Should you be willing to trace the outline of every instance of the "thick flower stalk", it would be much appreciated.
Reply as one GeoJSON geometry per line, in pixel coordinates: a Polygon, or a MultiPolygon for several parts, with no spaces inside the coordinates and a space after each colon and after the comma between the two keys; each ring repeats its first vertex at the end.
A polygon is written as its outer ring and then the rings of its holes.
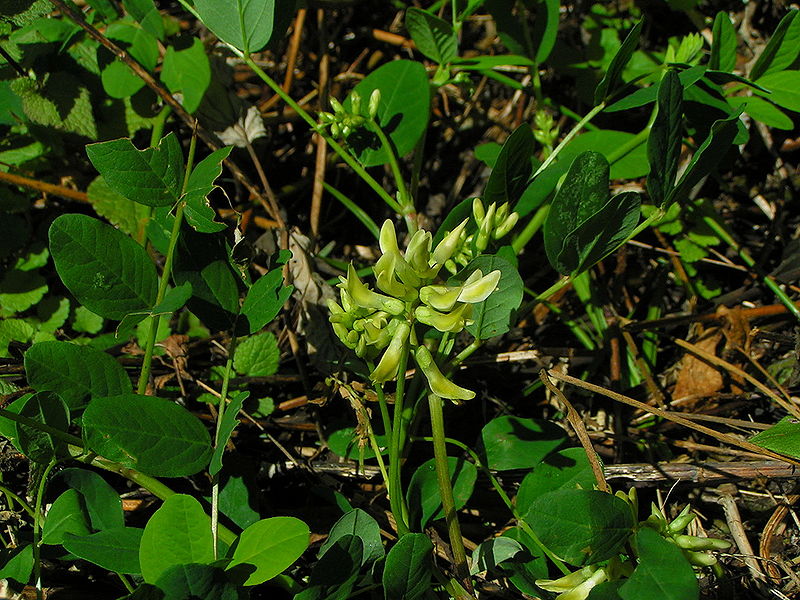
{"type": "Polygon", "coordinates": [[[473,305],[483,301],[497,288],[501,273],[497,270],[484,275],[480,270],[475,270],[460,285],[447,285],[438,280],[440,271],[459,248],[468,219],[463,222],[433,247],[431,232],[419,230],[413,235],[405,252],[401,252],[392,222],[387,220],[381,229],[379,242],[382,254],[373,268],[377,290],[371,289],[358,275],[351,264],[346,277],[340,277],[340,302],[329,301],[330,320],[337,337],[360,357],[370,360],[379,359],[370,376],[373,381],[381,383],[397,378],[402,355],[410,348],[415,347],[414,358],[425,376],[432,392],[443,398],[460,401],[474,397],[474,393],[452,383],[440,371],[428,349],[417,344],[414,329],[415,323],[421,323],[444,333],[457,334],[469,324],[473,305]]]}

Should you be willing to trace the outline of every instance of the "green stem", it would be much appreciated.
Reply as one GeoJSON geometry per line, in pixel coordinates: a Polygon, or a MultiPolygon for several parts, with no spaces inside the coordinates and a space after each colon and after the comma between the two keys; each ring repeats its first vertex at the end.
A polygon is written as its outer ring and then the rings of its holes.
{"type": "Polygon", "coordinates": [[[392,432],[390,444],[389,463],[389,493],[390,507],[395,520],[397,530],[399,537],[410,532],[407,522],[407,508],[402,488],[402,480],[403,416],[403,411],[405,384],[405,374],[410,349],[406,347],[403,351],[399,361],[397,382],[395,396],[392,432]]]}
{"type": "Polygon", "coordinates": [[[511,245],[517,255],[520,253],[531,239],[538,231],[542,226],[549,212],[550,205],[546,204],[538,209],[523,229],[512,242],[511,245]]]}
{"type": "Polygon", "coordinates": [[[157,146],[162,136],[167,119],[172,110],[169,105],[165,105],[159,112],[154,119],[151,131],[150,146],[153,147],[157,146]]]}
{"type": "Polygon", "coordinates": [[[9,503],[9,510],[13,510],[13,506],[12,501],[18,503],[28,514],[31,518],[35,519],[36,514],[34,508],[29,505],[26,501],[17,495],[5,486],[0,485],[0,491],[7,496],[7,500],[9,503]]]}
{"type": "MultiPolygon", "coordinates": [[[[160,305],[164,298],[168,287],[175,250],[178,240],[183,219],[185,204],[184,200],[179,200],[176,211],[162,274],[154,306],[160,305]]],[[[136,392],[141,395],[145,394],[149,380],[154,349],[161,315],[157,314],[151,316],[149,329],[142,366],[136,392]]],[[[181,194],[184,194],[193,165],[196,143],[196,136],[192,136],[181,194]]]]}
{"type": "MultiPolygon", "coordinates": [[[[218,407],[214,440],[215,449],[219,447],[220,443],[225,444],[228,440],[220,440],[221,426],[226,408],[227,400],[232,369],[233,359],[237,343],[237,338],[232,330],[232,337],[229,346],[218,407]]],[[[213,543],[214,557],[217,558],[217,547],[219,523],[219,471],[212,478],[211,513],[211,528],[213,543]]]]}
{"type": "Polygon", "coordinates": [[[325,131],[321,128],[313,117],[306,111],[265,72],[250,58],[234,47],[229,45],[230,49],[246,63],[261,80],[265,83],[316,132],[323,137],[331,148],[391,207],[396,213],[403,214],[398,202],[382,188],[380,184],[367,172],[365,168],[325,131]]]}
{"type": "MultiPolygon", "coordinates": [[[[375,383],[373,388],[377,395],[382,422],[387,440],[390,447],[391,447],[391,441],[393,432],[392,430],[392,426],[385,394],[382,385],[375,383]]],[[[374,366],[371,362],[369,365],[370,372],[374,370],[374,366]]]]}
{"type": "Polygon", "coordinates": [[[57,465],[59,461],[53,458],[47,466],[42,474],[39,484],[36,497],[32,545],[33,543],[33,573],[37,600],[42,600],[41,566],[40,557],[40,535],[42,527],[42,503],[49,475],[52,469],[57,465]]]}
{"type": "Polygon", "coordinates": [[[32,428],[45,433],[58,440],[74,446],[82,447],[83,441],[78,437],[46,424],[29,418],[4,408],[0,408],[0,417],[8,419],[15,422],[32,428]]]}
{"type": "Polygon", "coordinates": [[[406,222],[409,234],[413,234],[417,230],[415,212],[413,200],[410,196],[400,169],[395,146],[376,121],[373,118],[369,123],[373,132],[377,135],[382,147],[387,155],[389,160],[389,164],[398,192],[399,202],[402,214],[406,222]]]}
{"type": "Polygon", "coordinates": [[[471,589],[469,578],[469,569],[454,500],[446,447],[444,425],[442,399],[431,392],[428,396],[434,451],[434,457],[439,489],[454,561],[456,576],[467,589],[471,589]]]}
{"type": "Polygon", "coordinates": [[[553,151],[538,168],[531,178],[533,179],[543,172],[555,159],[558,155],[587,124],[607,106],[603,102],[590,110],[567,134],[553,151]]]}
{"type": "MultiPolygon", "coordinates": [[[[562,573],[566,574],[571,571],[559,558],[542,543],[517,511],[514,505],[500,483],[488,467],[482,463],[478,454],[465,444],[458,440],[446,437],[445,442],[455,446],[466,452],[474,462],[477,468],[483,472],[489,479],[493,487],[520,526],[523,531],[531,537],[534,542],[543,552],[559,569],[562,573]]],[[[424,437],[422,438],[416,438],[424,441],[433,442],[433,437],[424,437]]]]}

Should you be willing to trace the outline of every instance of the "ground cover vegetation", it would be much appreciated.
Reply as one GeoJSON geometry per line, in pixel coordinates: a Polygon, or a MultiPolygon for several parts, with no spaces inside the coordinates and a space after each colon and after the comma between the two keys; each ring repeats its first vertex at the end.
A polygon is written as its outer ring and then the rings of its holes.
{"type": "Polygon", "coordinates": [[[800,17],[783,3],[676,0],[593,4],[552,0],[308,0],[177,0],[0,0],[0,487],[2,597],[179,599],[512,598],[679,600],[721,597],[792,597],[798,593],[794,469],[800,462],[800,406],[793,395],[797,382],[797,117],[800,110],[800,17]]]}

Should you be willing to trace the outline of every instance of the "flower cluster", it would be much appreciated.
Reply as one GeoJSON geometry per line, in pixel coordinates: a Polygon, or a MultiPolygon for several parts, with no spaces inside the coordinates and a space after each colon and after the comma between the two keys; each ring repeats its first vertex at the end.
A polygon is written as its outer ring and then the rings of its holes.
{"type": "Polygon", "coordinates": [[[347,138],[353,131],[366,125],[367,121],[375,118],[380,104],[381,94],[377,88],[371,92],[366,108],[362,106],[362,99],[357,90],[353,90],[350,95],[350,111],[346,110],[336,98],[331,97],[330,102],[334,112],[320,112],[319,117],[322,126],[329,126],[331,133],[334,137],[347,138]]]}
{"type": "Polygon", "coordinates": [[[487,209],[480,198],[474,198],[472,206],[472,216],[477,226],[477,232],[467,235],[466,230],[462,228],[458,242],[452,256],[445,264],[445,268],[452,273],[456,273],[460,268],[465,266],[474,258],[486,250],[491,240],[499,240],[511,231],[519,219],[519,214],[511,211],[508,202],[498,206],[492,202],[487,209]]]}
{"type": "Polygon", "coordinates": [[[457,334],[469,324],[473,305],[486,299],[497,287],[501,273],[497,270],[485,275],[477,269],[460,285],[437,283],[440,270],[450,260],[460,243],[467,220],[443,238],[433,249],[432,233],[420,230],[413,235],[405,252],[400,251],[395,229],[388,219],[382,226],[379,239],[382,255],[373,267],[378,291],[371,289],[360,278],[351,264],[346,277],[340,277],[340,303],[329,301],[330,320],[337,337],[360,357],[371,360],[381,357],[370,376],[373,381],[381,383],[397,377],[402,354],[414,346],[414,360],[426,377],[432,392],[444,398],[455,400],[468,400],[475,394],[452,383],[440,371],[428,349],[417,343],[413,327],[415,323],[422,323],[443,332],[457,334]]]}

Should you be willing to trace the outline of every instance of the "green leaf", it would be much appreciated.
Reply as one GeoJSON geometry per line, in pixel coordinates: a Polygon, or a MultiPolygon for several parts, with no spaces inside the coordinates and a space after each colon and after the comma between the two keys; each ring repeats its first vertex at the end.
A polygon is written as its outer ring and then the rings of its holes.
{"type": "Polygon", "coordinates": [[[497,203],[498,206],[505,202],[516,203],[519,199],[527,186],[532,170],[531,159],[535,146],[535,141],[531,128],[527,123],[523,123],[506,139],[497,157],[485,187],[483,197],[486,203],[497,203]]]}
{"type": "Polygon", "coordinates": [[[637,192],[623,192],[611,198],[590,217],[566,237],[564,247],[573,251],[562,253],[561,258],[569,265],[573,256],[577,259],[572,274],[574,275],[586,270],[620,247],[634,231],[639,221],[641,200],[637,192]]]}
{"type": "Polygon", "coordinates": [[[415,7],[406,10],[405,24],[418,50],[428,58],[441,65],[446,65],[457,57],[458,45],[458,40],[450,23],[439,18],[428,12],[415,7]]]}
{"type": "Polygon", "coordinates": [[[149,309],[155,301],[158,283],[155,267],[143,247],[121,232],[93,218],[78,214],[67,214],[56,217],[49,229],[50,250],[58,273],[63,283],[80,302],[93,312],[106,318],[120,320],[128,313],[149,309]]]}
{"type": "Polygon", "coordinates": [[[555,45],[557,36],[560,17],[560,4],[559,0],[538,0],[531,38],[537,45],[535,51],[535,62],[540,64],[547,60],[551,53],[555,45]]]}
{"type": "Polygon", "coordinates": [[[800,112],[800,71],[794,70],[792,71],[782,71],[769,73],[759,78],[757,83],[770,91],[769,95],[757,89],[753,92],[766,98],[781,107],[796,112],[800,112]]]}
{"type": "Polygon", "coordinates": [[[87,0],[87,4],[95,10],[104,20],[109,21],[116,19],[119,16],[111,1],[112,0],[87,0]]]}
{"type": "Polygon", "coordinates": [[[736,33],[731,22],[729,15],[726,11],[719,11],[716,16],[713,25],[712,32],[713,38],[708,66],[710,69],[722,71],[731,71],[735,68],[737,44],[736,33]]]}
{"type": "Polygon", "coordinates": [[[246,321],[246,331],[250,334],[257,332],[276,317],[294,289],[292,285],[284,287],[282,269],[274,269],[260,277],[249,289],[241,308],[241,315],[246,321]]]}
{"type": "Polygon", "coordinates": [[[583,448],[568,448],[549,455],[533,468],[533,471],[527,474],[520,485],[515,501],[516,507],[520,514],[525,514],[535,499],[546,493],[561,489],[592,489],[596,481],[590,464],[583,448]]]}
{"type": "Polygon", "coordinates": [[[648,192],[654,204],[661,206],[674,188],[682,141],[682,105],[683,89],[678,76],[674,71],[668,70],[659,85],[656,117],[652,127],[647,146],[650,171],[647,181],[648,192]]]}
{"type": "Polygon", "coordinates": [[[428,536],[423,533],[410,533],[401,537],[388,553],[382,579],[385,597],[392,600],[417,600],[424,597],[430,588],[433,545],[428,536]]]}
{"type": "Polygon", "coordinates": [[[750,70],[749,79],[757,80],[766,75],[782,71],[792,64],[800,52],[800,19],[797,18],[800,11],[796,10],[790,10],[779,23],[769,41],[750,70]]]}
{"type": "Polygon", "coordinates": [[[235,392],[227,406],[218,428],[218,432],[216,444],[209,465],[208,473],[213,477],[222,470],[222,460],[226,445],[239,421],[238,414],[241,409],[244,402],[250,395],[249,391],[235,392]]]}
{"type": "MultiPolygon", "coordinates": [[[[237,0],[229,2],[220,2],[216,0],[196,0],[195,6],[203,22],[217,37],[246,54],[261,50],[272,38],[275,27],[275,22],[281,20],[281,11],[290,13],[289,3],[278,3],[274,0],[237,0]]],[[[294,10],[293,2],[290,10],[294,10]]]]}
{"type": "Polygon", "coordinates": [[[247,576],[243,584],[247,586],[260,584],[278,575],[298,559],[308,547],[310,536],[309,528],[304,522],[292,517],[274,517],[258,521],[244,530],[240,536],[231,561],[226,568],[227,571],[240,572],[247,576]]]}
{"type": "Polygon", "coordinates": [[[152,0],[123,0],[123,5],[127,13],[137,21],[141,25],[143,29],[159,39],[163,41],[165,32],[162,18],[152,0]]]}
{"type": "Polygon", "coordinates": [[[162,66],[161,79],[171,93],[181,92],[183,96],[182,104],[188,113],[194,113],[200,105],[204,95],[211,82],[211,67],[202,42],[197,38],[191,37],[191,45],[181,49],[176,49],[175,45],[170,45],[167,49],[162,66]]]}
{"type": "Polygon", "coordinates": [[[206,564],[214,562],[213,542],[209,518],[198,501],[192,497],[184,494],[176,494],[167,498],[146,524],[141,540],[139,554],[139,561],[143,578],[147,583],[154,583],[173,566],[195,563],[206,564]]]}
{"type": "Polygon", "coordinates": [[[94,348],[58,341],[49,341],[35,344],[25,353],[24,362],[26,374],[29,384],[35,391],[52,391],[58,393],[71,410],[81,409],[91,396],[112,396],[132,392],[132,384],[123,367],[111,356],[94,348]]]}
{"type": "Polygon", "coordinates": [[[53,503],[47,514],[42,530],[42,543],[49,545],[61,545],[65,534],[72,533],[81,536],[90,534],[89,520],[83,497],[77,490],[69,489],[61,494],[53,503]]]}
{"type": "Polygon", "coordinates": [[[164,600],[165,596],[164,592],[156,586],[151,584],[143,583],[136,587],[136,588],[132,593],[121,598],[118,600],[164,600]]]}
{"type": "MultiPolygon", "coordinates": [[[[19,414],[35,421],[64,432],[68,431],[70,419],[67,407],[57,394],[50,392],[37,392],[29,397],[19,410],[19,414]]],[[[66,455],[67,451],[65,442],[31,426],[16,423],[16,442],[23,453],[32,461],[47,464],[54,458],[66,455]]]]}
{"type": "Polygon", "coordinates": [[[239,312],[239,290],[242,285],[241,280],[229,263],[230,251],[225,239],[221,234],[203,234],[186,227],[181,231],[173,268],[173,277],[176,284],[191,283],[193,296],[188,303],[189,309],[201,320],[203,324],[213,330],[227,330],[232,328],[239,312]]]}
{"type": "Polygon", "coordinates": [[[472,554],[471,567],[470,571],[473,576],[483,572],[498,573],[498,566],[502,563],[512,558],[525,550],[522,544],[512,538],[502,536],[487,540],[478,545],[472,554]]]}
{"type": "MultiPolygon", "coordinates": [[[[423,530],[429,521],[445,518],[439,491],[436,469],[434,459],[429,459],[417,468],[413,475],[408,487],[407,494],[411,522],[419,525],[423,530]]],[[[465,506],[473,491],[477,475],[477,470],[474,464],[461,458],[448,457],[448,468],[452,485],[456,511],[465,506]]]]}
{"type": "Polygon", "coordinates": [[[787,416],[770,428],[758,433],[750,439],[752,443],[775,452],[797,458],[800,458],[800,420],[791,416],[787,416]]]}
{"type": "Polygon", "coordinates": [[[504,55],[485,55],[470,57],[460,57],[453,60],[452,64],[460,69],[483,71],[505,66],[533,66],[536,64],[528,57],[510,54],[504,55]]]}
{"type": "Polygon", "coordinates": [[[676,186],[667,198],[665,208],[674,202],[684,200],[696,184],[713,170],[734,142],[738,131],[739,116],[738,113],[724,119],[715,121],[707,137],[695,153],[676,186]]]}
{"type": "Polygon", "coordinates": [[[582,566],[606,560],[617,554],[632,532],[634,524],[630,507],[626,502],[607,493],[593,490],[562,489],[539,496],[534,500],[524,518],[541,542],[563,560],[573,565],[582,566]]]}
{"type": "MultiPolygon", "coordinates": [[[[57,131],[74,134],[93,140],[97,138],[97,130],[90,91],[80,79],[65,71],[55,71],[46,76],[43,83],[30,78],[18,78],[11,83],[11,90],[21,98],[25,115],[35,124],[53,128],[57,131]]],[[[28,151],[36,151],[36,147],[32,146],[28,151]]]]}
{"type": "Polygon", "coordinates": [[[78,468],[68,468],[58,473],[57,477],[63,481],[69,487],[79,492],[83,497],[89,519],[93,530],[105,530],[124,526],[124,517],[121,500],[116,491],[96,472],[78,468]]]}
{"type": "Polygon", "coordinates": [[[119,526],[88,535],[77,535],[67,531],[63,536],[62,543],[65,549],[72,554],[106,569],[119,573],[132,574],[139,574],[141,570],[139,564],[139,548],[143,533],[143,529],[130,527],[119,526]]]}
{"type": "Polygon", "coordinates": [[[28,544],[20,548],[0,550],[0,578],[5,579],[12,579],[24,585],[28,583],[34,566],[33,544],[28,544]]]}
{"type": "Polygon", "coordinates": [[[454,279],[463,280],[479,268],[484,275],[496,270],[501,270],[501,276],[495,291],[482,302],[473,305],[471,318],[473,323],[465,329],[477,339],[487,339],[507,332],[512,324],[515,311],[519,308],[523,294],[523,282],[516,267],[505,259],[498,256],[485,255],[478,257],[469,263],[454,279]]]}
{"type": "MultiPolygon", "coordinates": [[[[158,40],[146,30],[127,23],[113,23],[106,30],[106,36],[127,52],[148,71],[153,71],[157,64],[159,56],[158,40]]],[[[133,95],[145,86],[144,80],[133,72],[124,62],[108,53],[102,53],[99,57],[99,63],[102,69],[101,74],[101,81],[106,92],[113,98],[127,98],[133,95]]]]}
{"type": "Polygon", "coordinates": [[[83,434],[88,447],[102,456],[149,475],[165,477],[180,477],[195,474],[207,465],[211,453],[210,438],[205,426],[191,413],[175,403],[155,397],[127,394],[118,396],[93,398],[83,415],[83,434]]]}
{"type": "MultiPolygon", "coordinates": [[[[398,157],[402,157],[412,150],[427,127],[430,109],[430,97],[428,77],[424,67],[421,63],[407,60],[396,60],[384,64],[371,73],[354,88],[365,103],[374,89],[380,89],[381,97],[376,120],[395,147],[398,157]]],[[[347,139],[360,161],[367,167],[385,164],[389,161],[388,155],[379,145],[376,136],[365,131],[364,140],[358,139],[353,134],[347,139]]],[[[352,91],[343,104],[346,110],[351,110],[352,91]]]]}
{"type": "Polygon", "coordinates": [[[728,102],[733,106],[741,109],[751,117],[761,122],[770,127],[783,130],[791,130],[795,127],[792,119],[773,104],[762,98],[757,96],[736,96],[728,98],[728,102]]]}
{"type": "Polygon", "coordinates": [[[133,201],[152,207],[171,206],[179,200],[183,180],[184,170],[182,150],[176,136],[172,132],[160,141],[158,146],[139,151],[129,139],[125,138],[87,145],[86,152],[91,162],[104,178],[105,182],[112,190],[133,201]]]}
{"type": "Polygon", "coordinates": [[[186,203],[185,216],[188,222],[197,232],[212,233],[224,230],[228,226],[215,220],[216,213],[209,203],[207,197],[216,188],[215,181],[220,175],[222,171],[221,162],[227,158],[233,147],[226,147],[212,153],[197,165],[192,172],[187,183],[184,199],[186,203]]]}
{"type": "Polygon", "coordinates": [[[98,334],[101,330],[104,323],[104,319],[82,306],[77,306],[74,312],[74,318],[71,326],[74,331],[81,333],[98,334]]]}
{"type": "Polygon", "coordinates": [[[363,545],[362,566],[381,559],[385,554],[381,539],[380,526],[371,516],[361,509],[353,509],[345,514],[333,525],[327,538],[319,550],[318,555],[322,556],[340,539],[346,535],[352,535],[361,539],[363,545]]]}
{"type": "MultiPolygon", "coordinates": [[[[618,101],[607,107],[604,112],[608,113],[620,111],[647,105],[652,102],[656,101],[658,93],[658,86],[653,85],[649,87],[639,89],[618,101]]],[[[704,65],[698,65],[684,70],[679,73],[679,79],[682,86],[687,89],[702,78],[707,71],[708,67],[704,65]]]]}
{"type": "Polygon", "coordinates": [[[638,46],[641,32],[644,21],[640,19],[628,34],[609,65],[604,76],[595,90],[594,99],[594,103],[598,105],[611,96],[613,96],[620,86],[623,72],[638,46]]]}
{"type": "Polygon", "coordinates": [[[39,273],[13,269],[6,272],[0,281],[0,308],[10,312],[22,312],[37,304],[49,290],[46,281],[39,273]]]}
{"type": "Polygon", "coordinates": [[[496,470],[530,469],[565,443],[566,437],[565,431],[552,422],[509,416],[502,416],[494,419],[485,425],[481,433],[481,451],[488,468],[496,470]]]}
{"type": "Polygon", "coordinates": [[[11,341],[23,342],[27,342],[33,337],[35,330],[32,325],[20,319],[6,319],[0,320],[0,357],[9,357],[8,346],[11,341]]]}
{"type": "Polygon", "coordinates": [[[699,589],[696,575],[680,549],[665,539],[655,531],[647,527],[642,527],[636,535],[635,544],[639,564],[629,578],[619,589],[619,596],[624,600],[696,600],[699,596],[699,589]]]}
{"type": "Polygon", "coordinates": [[[243,600],[245,596],[238,590],[236,585],[228,580],[221,568],[205,564],[177,564],[172,566],[160,576],[156,583],[159,589],[165,592],[164,600],[184,600],[188,599],[217,600],[243,600]]]}
{"type": "Polygon", "coordinates": [[[105,182],[102,176],[99,176],[92,181],[87,189],[88,198],[97,213],[124,232],[136,239],[141,239],[149,216],[149,210],[146,206],[130,200],[112,190],[105,182]]]}
{"type": "Polygon", "coordinates": [[[239,344],[235,349],[233,366],[237,373],[250,376],[268,376],[277,372],[280,358],[280,353],[275,336],[269,332],[249,337],[239,344]]]}
{"type": "Polygon", "coordinates": [[[502,535],[520,542],[527,552],[514,555],[513,560],[506,562],[503,566],[511,583],[521,592],[534,597],[541,596],[542,592],[535,584],[535,580],[547,578],[549,561],[540,548],[527,533],[519,527],[513,527],[505,531],[502,535]]]}
{"type": "Polygon", "coordinates": [[[314,567],[309,578],[309,586],[302,592],[294,597],[294,600],[347,600],[360,574],[360,566],[362,562],[362,542],[357,536],[346,535],[341,538],[322,556],[314,567]]]}

